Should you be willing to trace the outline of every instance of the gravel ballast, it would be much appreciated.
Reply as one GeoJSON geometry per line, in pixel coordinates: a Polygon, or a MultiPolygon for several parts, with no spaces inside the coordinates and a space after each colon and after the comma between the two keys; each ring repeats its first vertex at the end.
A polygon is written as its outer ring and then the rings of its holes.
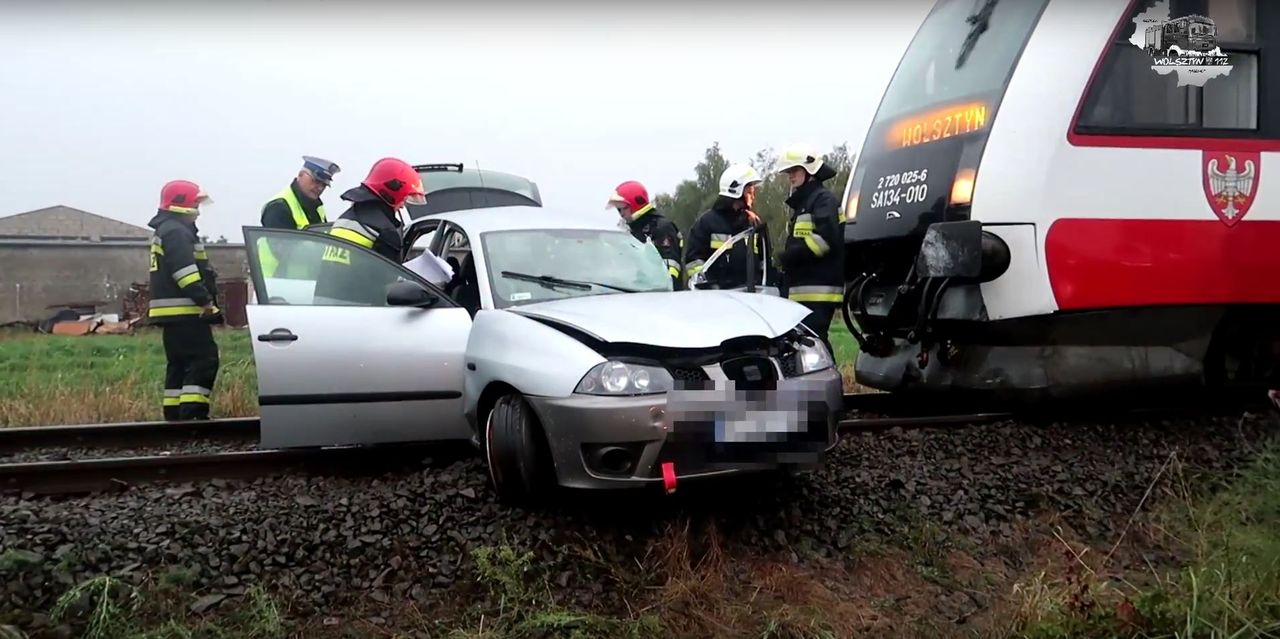
{"type": "Polygon", "coordinates": [[[27,626],[42,618],[68,586],[94,575],[182,572],[203,595],[241,596],[249,584],[267,583],[296,602],[295,612],[324,609],[357,599],[378,602],[429,601],[457,584],[474,579],[470,550],[503,544],[531,549],[567,599],[599,609],[622,609],[620,595],[602,581],[600,563],[577,560],[573,549],[586,547],[621,570],[633,570],[646,544],[669,532],[666,524],[686,519],[714,523],[722,535],[722,552],[730,559],[771,554],[843,558],[863,539],[887,536],[924,521],[982,544],[1011,535],[1016,524],[1052,512],[1086,536],[1107,537],[1136,509],[1157,476],[1176,468],[1220,473],[1244,460],[1280,428],[1280,419],[1271,413],[1259,416],[1156,420],[1109,424],[1029,425],[1003,421],[969,428],[849,436],[831,453],[823,470],[791,478],[771,477],[685,488],[673,496],[574,493],[555,505],[532,511],[509,508],[496,502],[478,459],[440,459],[421,470],[372,478],[299,476],[231,482],[141,486],[122,493],[61,499],[0,495],[0,610],[14,611],[9,622],[27,626]]]}

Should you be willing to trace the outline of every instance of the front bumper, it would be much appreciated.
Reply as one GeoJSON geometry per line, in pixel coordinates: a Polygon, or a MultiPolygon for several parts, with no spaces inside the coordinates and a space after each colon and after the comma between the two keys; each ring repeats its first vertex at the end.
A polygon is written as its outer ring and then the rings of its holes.
{"type": "Polygon", "coordinates": [[[701,391],[674,391],[664,394],[636,397],[575,396],[558,398],[528,397],[547,434],[559,484],[572,488],[622,488],[664,484],[663,463],[672,462],[676,481],[714,477],[787,467],[810,468],[820,465],[823,454],[838,443],[837,425],[843,406],[843,384],[839,372],[835,368],[779,381],[777,389],[744,395],[743,391],[732,392],[719,384],[701,391]],[[739,435],[722,434],[717,443],[716,415],[722,415],[721,424],[742,420],[739,435]],[[769,426],[767,432],[752,429],[763,422],[769,426]],[[772,411],[767,414],[745,412],[750,409],[772,411]]]}

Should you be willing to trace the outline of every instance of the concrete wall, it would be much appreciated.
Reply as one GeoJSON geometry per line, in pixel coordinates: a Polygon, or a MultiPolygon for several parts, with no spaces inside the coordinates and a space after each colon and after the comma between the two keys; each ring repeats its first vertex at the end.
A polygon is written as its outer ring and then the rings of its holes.
{"type": "MultiPolygon", "coordinates": [[[[107,306],[99,307],[102,312],[121,312],[122,301],[132,283],[147,283],[149,243],[38,242],[7,241],[0,243],[0,324],[15,321],[43,320],[54,312],[47,306],[89,302],[107,302],[107,306]]],[[[229,244],[205,244],[212,264],[221,281],[249,277],[244,246],[229,244]]]]}

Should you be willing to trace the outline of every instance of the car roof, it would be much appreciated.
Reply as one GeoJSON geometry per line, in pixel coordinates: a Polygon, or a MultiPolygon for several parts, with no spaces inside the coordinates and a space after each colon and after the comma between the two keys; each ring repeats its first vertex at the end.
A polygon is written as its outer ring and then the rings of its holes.
{"type": "Polygon", "coordinates": [[[470,236],[493,231],[516,230],[562,229],[604,230],[622,232],[616,219],[612,220],[604,211],[595,214],[573,213],[564,210],[553,208],[522,206],[504,206],[462,210],[436,214],[415,221],[418,225],[429,220],[445,220],[458,225],[470,236]]]}

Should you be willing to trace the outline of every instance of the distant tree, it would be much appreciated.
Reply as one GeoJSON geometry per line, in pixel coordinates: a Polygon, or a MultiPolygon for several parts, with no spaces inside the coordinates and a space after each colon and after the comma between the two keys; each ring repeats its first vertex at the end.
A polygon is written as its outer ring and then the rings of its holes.
{"type": "Polygon", "coordinates": [[[729,166],[729,161],[723,156],[718,141],[706,149],[703,160],[694,167],[695,179],[685,180],[678,184],[673,194],[661,193],[654,197],[655,204],[686,234],[697,216],[711,205],[718,191],[719,176],[729,166]]]}
{"type": "Polygon", "coordinates": [[[767,148],[758,151],[750,163],[762,177],[766,177],[772,174],[777,162],[776,152],[771,148],[767,148]]]}
{"type": "Polygon", "coordinates": [[[824,154],[824,161],[837,170],[837,175],[827,182],[826,186],[839,198],[843,197],[844,190],[853,170],[856,158],[850,154],[847,142],[834,147],[830,153],[824,154]]]}
{"type": "Polygon", "coordinates": [[[230,242],[229,241],[224,235],[220,235],[218,239],[213,243],[218,244],[227,244],[230,242]]]}

